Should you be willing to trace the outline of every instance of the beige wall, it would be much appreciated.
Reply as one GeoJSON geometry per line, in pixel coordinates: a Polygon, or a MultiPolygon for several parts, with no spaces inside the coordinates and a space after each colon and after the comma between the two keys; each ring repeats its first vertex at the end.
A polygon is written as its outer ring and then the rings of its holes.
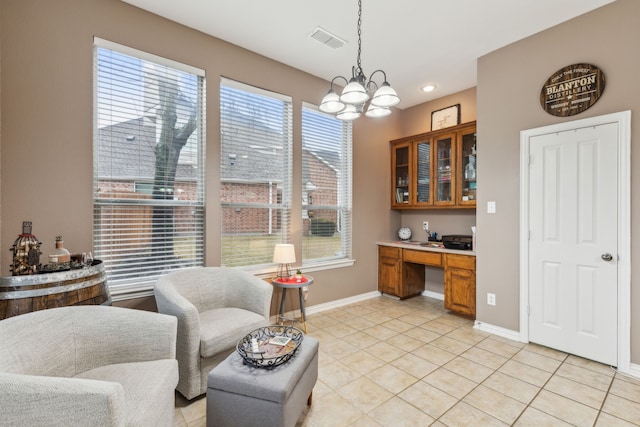
{"type": "Polygon", "coordinates": [[[477,115],[476,98],[476,88],[474,87],[446,96],[403,110],[402,119],[402,126],[403,136],[413,135],[431,131],[431,116],[432,112],[457,104],[461,104],[460,111],[460,123],[466,123],[476,120],[477,115]]]}
{"type": "MultiPolygon", "coordinates": [[[[477,286],[477,318],[484,322],[519,332],[519,138],[521,130],[632,109],[632,134],[631,165],[640,164],[640,151],[634,145],[640,126],[640,115],[637,110],[640,81],[637,74],[640,67],[637,43],[640,38],[640,27],[636,24],[640,13],[640,3],[636,0],[619,0],[609,5],[481,57],[478,62],[478,154],[480,159],[478,167],[478,204],[485,207],[488,200],[497,201],[497,214],[489,215],[480,207],[477,212],[478,231],[477,286]],[[565,66],[582,62],[592,63],[602,69],[606,77],[606,88],[600,100],[588,110],[570,118],[558,118],[544,112],[539,103],[539,93],[543,84],[552,73],[565,66]],[[496,307],[486,306],[486,292],[496,293],[496,307]]],[[[640,291],[640,224],[638,214],[640,206],[640,173],[632,167],[631,175],[632,261],[631,300],[632,326],[631,363],[640,363],[640,291]]]]}
{"type": "MultiPolygon", "coordinates": [[[[2,174],[1,199],[0,274],[8,275],[11,256],[9,249],[20,231],[22,220],[33,220],[33,232],[42,241],[43,261],[52,249],[55,235],[62,234],[67,248],[73,251],[86,251],[92,247],[92,136],[93,70],[92,41],[95,36],[205,69],[207,79],[207,202],[206,265],[219,265],[220,220],[217,207],[219,196],[219,77],[223,76],[294,97],[294,157],[301,159],[300,109],[303,101],[317,104],[328,89],[328,82],[133,7],[118,0],[3,0],[0,4],[2,56],[2,100],[1,166],[2,174]]],[[[380,121],[361,119],[354,125],[354,210],[353,255],[356,261],[353,267],[314,272],[315,283],[311,289],[308,304],[312,305],[373,291],[377,288],[375,240],[389,237],[388,229],[397,227],[399,220],[388,208],[389,140],[400,136],[399,111],[390,117],[380,121]]],[[[294,199],[300,199],[301,162],[296,162],[294,172],[294,199]]],[[[302,219],[293,224],[295,238],[301,238],[302,219]]],[[[300,206],[293,211],[293,218],[301,218],[300,206]]]]}

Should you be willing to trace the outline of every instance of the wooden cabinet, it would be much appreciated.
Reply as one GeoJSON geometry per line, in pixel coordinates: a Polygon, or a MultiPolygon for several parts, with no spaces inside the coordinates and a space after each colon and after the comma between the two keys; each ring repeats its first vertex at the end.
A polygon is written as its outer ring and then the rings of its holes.
{"type": "Polygon", "coordinates": [[[425,266],[443,267],[444,271],[444,308],[471,318],[475,318],[476,301],[475,270],[475,256],[471,255],[457,254],[411,249],[393,246],[378,245],[378,290],[382,293],[395,296],[402,299],[421,294],[424,289],[425,281],[425,266]]]}
{"type": "Polygon", "coordinates": [[[404,261],[418,264],[442,267],[442,253],[423,251],[416,250],[404,249],[403,256],[404,261]]]}
{"type": "Polygon", "coordinates": [[[404,299],[410,297],[420,294],[424,289],[425,276],[424,271],[424,267],[417,264],[409,264],[404,262],[403,253],[404,249],[396,247],[379,246],[378,269],[378,290],[383,293],[404,299]]]}
{"type": "Polygon", "coordinates": [[[454,206],[456,201],[455,194],[456,182],[458,177],[456,165],[456,150],[457,146],[455,133],[450,133],[433,137],[434,150],[436,154],[435,161],[435,166],[433,173],[435,177],[434,182],[434,206],[454,206]]]}
{"type": "Polygon", "coordinates": [[[459,170],[457,188],[457,204],[461,206],[476,206],[477,175],[476,170],[476,163],[477,155],[476,150],[477,146],[475,126],[463,129],[459,132],[458,145],[458,160],[459,170]]]}
{"type": "Polygon", "coordinates": [[[378,269],[378,289],[380,292],[392,295],[399,296],[402,279],[402,259],[401,254],[402,248],[379,246],[378,269]]]}
{"type": "Polygon", "coordinates": [[[397,207],[414,203],[409,200],[409,195],[414,191],[411,178],[413,170],[410,163],[412,147],[410,143],[399,143],[394,146],[391,153],[393,175],[394,177],[394,186],[393,184],[394,193],[392,199],[392,206],[397,207]]]}
{"type": "Polygon", "coordinates": [[[469,317],[475,318],[476,304],[475,256],[451,254],[445,254],[444,259],[444,306],[448,309],[469,317]]]}
{"type": "Polygon", "coordinates": [[[391,207],[395,209],[471,208],[476,208],[476,128],[475,121],[466,124],[391,141],[391,174],[392,184],[391,207]]]}

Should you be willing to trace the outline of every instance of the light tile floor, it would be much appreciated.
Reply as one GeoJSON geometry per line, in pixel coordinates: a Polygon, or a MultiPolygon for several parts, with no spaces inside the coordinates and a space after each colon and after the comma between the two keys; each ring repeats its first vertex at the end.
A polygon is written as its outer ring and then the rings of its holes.
{"type": "MultiPolygon", "coordinates": [[[[297,426],[439,426],[640,426],[640,380],[616,373],[611,367],[534,344],[523,344],[473,329],[473,321],[446,312],[441,301],[425,297],[417,297],[402,301],[379,297],[309,316],[307,323],[309,334],[320,340],[319,377],[313,393],[313,403],[299,419],[297,426]]],[[[177,393],[174,426],[205,426],[205,397],[188,402],[177,393]]]]}

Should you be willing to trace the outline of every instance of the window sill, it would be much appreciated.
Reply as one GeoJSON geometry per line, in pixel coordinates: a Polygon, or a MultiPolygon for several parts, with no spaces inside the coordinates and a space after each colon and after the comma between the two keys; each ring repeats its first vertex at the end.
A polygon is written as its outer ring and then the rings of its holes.
{"type": "Polygon", "coordinates": [[[153,284],[144,283],[136,285],[120,286],[110,287],[110,291],[111,297],[114,302],[132,299],[147,297],[154,297],[153,284]]]}
{"type": "MultiPolygon", "coordinates": [[[[111,297],[113,302],[145,297],[153,296],[153,284],[146,283],[142,284],[132,284],[126,285],[119,285],[110,288],[111,297]]],[[[303,272],[307,273],[338,268],[350,267],[355,264],[355,260],[351,259],[342,259],[338,260],[334,260],[304,264],[300,267],[292,267],[293,270],[300,268],[303,272]]],[[[276,270],[273,265],[268,268],[260,269],[246,269],[251,273],[263,279],[274,277],[276,270]]]]}
{"type": "MultiPolygon", "coordinates": [[[[328,270],[337,268],[352,267],[355,263],[355,259],[341,259],[339,260],[334,260],[304,264],[302,266],[292,267],[293,272],[294,271],[299,268],[305,273],[310,273],[316,271],[328,270]]],[[[256,270],[246,270],[261,278],[268,278],[272,277],[276,274],[276,270],[274,266],[269,267],[271,268],[256,270]]]]}

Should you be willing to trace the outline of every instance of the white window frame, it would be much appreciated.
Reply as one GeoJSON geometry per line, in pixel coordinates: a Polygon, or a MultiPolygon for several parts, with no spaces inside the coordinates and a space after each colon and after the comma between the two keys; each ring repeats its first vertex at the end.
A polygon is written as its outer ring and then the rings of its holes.
{"type": "MultiPolygon", "coordinates": [[[[292,172],[293,118],[293,107],[291,97],[262,89],[222,77],[220,83],[221,88],[226,87],[265,97],[272,101],[282,102],[283,112],[282,146],[277,155],[272,157],[273,161],[269,166],[275,171],[273,181],[269,181],[267,176],[249,175],[241,172],[247,167],[246,161],[251,162],[253,154],[257,154],[265,144],[260,144],[261,130],[248,129],[246,134],[237,133],[235,143],[241,144],[236,151],[232,146],[227,146],[225,140],[226,132],[235,132],[233,122],[225,123],[223,116],[227,107],[222,103],[235,101],[220,94],[221,132],[220,183],[223,193],[225,185],[269,185],[269,202],[246,202],[220,201],[221,229],[221,265],[228,265],[249,270],[255,274],[265,274],[274,270],[274,265],[271,260],[275,243],[291,243],[292,172]],[[225,239],[241,236],[242,232],[230,230],[228,218],[230,209],[237,211],[266,209],[269,213],[267,223],[259,223],[257,234],[261,236],[256,238],[267,240],[267,249],[262,247],[243,253],[233,253],[227,261],[225,257],[225,239]],[[230,164],[241,169],[235,175],[231,176],[230,164]],[[273,226],[274,212],[279,222],[277,227],[273,226]],[[239,261],[254,260],[244,265],[239,261]],[[248,146],[252,152],[244,151],[248,146]],[[260,258],[263,262],[254,262],[260,258]]],[[[257,117],[250,125],[251,127],[261,120],[257,117]]],[[[244,117],[254,117],[243,110],[244,117]]],[[[242,244],[232,250],[242,250],[242,244]]],[[[239,104],[243,104],[243,100],[238,99],[239,104]]],[[[260,163],[263,159],[252,161],[260,163]]],[[[268,110],[265,114],[272,113],[268,110]]]]}
{"type": "MultiPolygon", "coordinates": [[[[302,220],[309,220],[309,210],[318,209],[335,210],[337,215],[336,230],[341,235],[341,254],[334,257],[317,258],[305,259],[303,254],[302,265],[305,271],[314,271],[333,268],[352,266],[354,262],[352,254],[352,220],[353,216],[352,201],[352,178],[353,172],[352,149],[353,143],[351,122],[342,122],[342,139],[340,149],[340,158],[338,183],[337,188],[337,201],[335,205],[324,206],[315,204],[309,204],[309,193],[305,179],[304,150],[305,127],[304,114],[301,114],[302,144],[303,155],[301,160],[302,178],[302,220]]],[[[330,119],[339,120],[320,111],[317,105],[303,102],[302,109],[315,114],[323,115],[330,119]]]]}
{"type": "MultiPolygon", "coordinates": [[[[110,272],[113,267],[119,264],[117,260],[112,263],[108,260],[111,254],[108,242],[102,247],[101,217],[100,210],[105,207],[136,206],[157,206],[159,202],[164,206],[172,206],[184,209],[191,209],[194,213],[193,232],[194,236],[195,258],[191,259],[185,267],[200,266],[204,265],[205,255],[204,251],[205,233],[204,221],[205,209],[205,178],[204,174],[205,158],[205,115],[206,107],[205,103],[206,83],[204,70],[164,58],[145,52],[95,37],[94,42],[94,191],[93,201],[94,207],[94,256],[99,259],[104,257],[105,267],[112,297],[114,301],[143,296],[153,295],[153,285],[158,277],[167,271],[161,266],[145,277],[129,278],[124,278],[120,280],[110,280],[110,272]],[[98,101],[98,49],[107,49],[145,61],[168,67],[197,76],[200,80],[198,91],[199,114],[197,126],[197,146],[195,155],[197,159],[196,172],[196,201],[180,200],[178,196],[171,200],[144,200],[124,198],[100,198],[99,181],[104,178],[112,179],[123,178],[132,181],[135,189],[136,181],[145,181],[136,176],[126,177],[101,177],[98,168],[98,137],[99,116],[98,101]]],[[[181,268],[172,264],[172,268],[181,268]]]]}

